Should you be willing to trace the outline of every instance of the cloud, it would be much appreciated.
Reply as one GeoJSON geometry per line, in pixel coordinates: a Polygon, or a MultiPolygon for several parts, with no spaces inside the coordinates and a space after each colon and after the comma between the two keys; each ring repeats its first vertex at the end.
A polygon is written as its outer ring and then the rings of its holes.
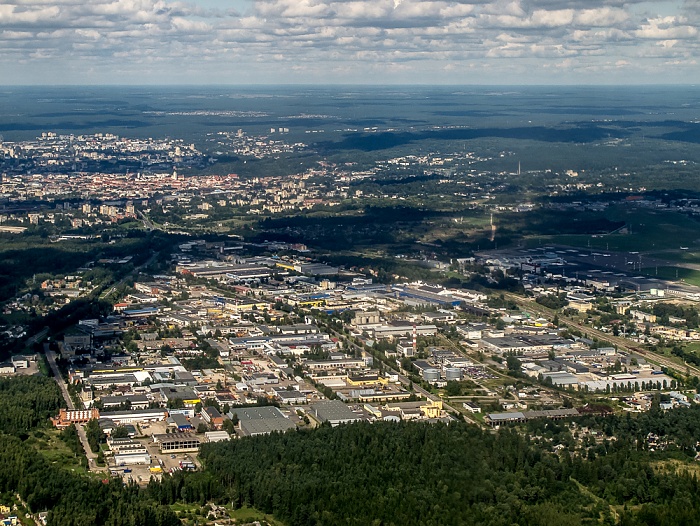
{"type": "Polygon", "coordinates": [[[647,20],[635,33],[639,38],[648,39],[664,40],[669,39],[680,39],[695,38],[698,34],[697,28],[687,24],[687,20],[684,17],[670,16],[660,17],[647,20]]]}
{"type": "Polygon", "coordinates": [[[46,68],[49,63],[69,79],[78,79],[89,68],[92,77],[119,83],[125,71],[133,71],[135,78],[181,78],[181,71],[189,72],[192,82],[235,82],[243,78],[261,81],[294,79],[301,82],[363,80],[375,82],[416,79],[415,73],[425,73],[425,81],[459,81],[461,72],[480,68],[494,73],[524,70],[535,81],[539,71],[608,71],[618,63],[643,72],[673,70],[675,57],[687,73],[688,64],[699,57],[698,32],[700,25],[700,0],[686,0],[680,4],[637,0],[426,0],[257,0],[250,3],[243,16],[233,9],[215,9],[197,0],[3,0],[0,10],[0,67],[20,80],[24,65],[46,68]]]}

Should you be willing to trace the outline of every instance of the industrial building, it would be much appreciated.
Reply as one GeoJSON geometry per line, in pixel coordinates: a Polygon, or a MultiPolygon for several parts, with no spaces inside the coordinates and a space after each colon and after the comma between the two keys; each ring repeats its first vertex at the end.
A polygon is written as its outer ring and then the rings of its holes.
{"type": "Polygon", "coordinates": [[[224,422],[224,418],[221,414],[216,408],[212,406],[202,408],[201,414],[202,418],[209,424],[214,427],[218,429],[222,427],[224,422]]]}
{"type": "Polygon", "coordinates": [[[295,424],[282,413],[279,408],[272,406],[266,407],[257,407],[237,408],[228,415],[233,419],[234,412],[239,420],[239,427],[244,435],[251,436],[266,434],[273,432],[283,432],[295,428],[295,424]]]}
{"type": "Polygon", "coordinates": [[[509,423],[516,423],[541,418],[546,418],[554,420],[579,416],[579,412],[575,409],[571,408],[569,409],[562,409],[518,412],[502,413],[488,413],[485,417],[485,422],[490,425],[493,426],[509,423]]]}
{"type": "Polygon", "coordinates": [[[150,464],[151,458],[144,444],[128,438],[123,439],[108,439],[107,443],[114,456],[114,461],[117,466],[140,464],[150,464]]]}
{"type": "Polygon", "coordinates": [[[341,424],[355,422],[363,419],[356,414],[345,404],[338,400],[324,400],[311,405],[311,410],[317,419],[323,423],[328,422],[334,427],[341,424]]]}
{"type": "Polygon", "coordinates": [[[108,412],[103,412],[102,416],[111,420],[118,425],[129,424],[135,424],[145,422],[149,422],[162,421],[166,419],[168,415],[168,411],[164,409],[144,409],[140,410],[135,410],[108,412]]]}
{"type": "Polygon", "coordinates": [[[95,409],[81,410],[68,410],[63,408],[59,410],[59,416],[52,418],[53,425],[58,428],[64,428],[69,426],[72,424],[80,424],[85,423],[92,419],[99,419],[100,415],[99,410],[95,409]]]}
{"type": "Polygon", "coordinates": [[[160,452],[163,453],[173,453],[198,451],[200,446],[200,442],[196,435],[187,433],[170,433],[166,434],[157,434],[152,436],[155,443],[159,444],[160,452]]]}
{"type": "Polygon", "coordinates": [[[205,433],[205,437],[208,442],[212,443],[214,442],[227,441],[231,438],[228,432],[224,431],[211,431],[205,433]]]}

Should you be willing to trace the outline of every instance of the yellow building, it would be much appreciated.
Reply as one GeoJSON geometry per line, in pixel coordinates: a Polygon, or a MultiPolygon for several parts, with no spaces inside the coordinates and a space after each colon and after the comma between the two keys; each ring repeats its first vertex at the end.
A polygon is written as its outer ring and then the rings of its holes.
{"type": "Polygon", "coordinates": [[[285,262],[279,261],[280,262],[276,262],[276,266],[287,270],[295,271],[295,265],[292,263],[285,262]]]}
{"type": "Polygon", "coordinates": [[[420,409],[427,418],[440,418],[443,406],[441,399],[437,401],[432,401],[428,400],[425,404],[420,406],[420,409]]]}
{"type": "Polygon", "coordinates": [[[347,373],[346,383],[350,386],[357,387],[364,386],[387,385],[389,382],[388,378],[379,376],[379,373],[347,373]]]}

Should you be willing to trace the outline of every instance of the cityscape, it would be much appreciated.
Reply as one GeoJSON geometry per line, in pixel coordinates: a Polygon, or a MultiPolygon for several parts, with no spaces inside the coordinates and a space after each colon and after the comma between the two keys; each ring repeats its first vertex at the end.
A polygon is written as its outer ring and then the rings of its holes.
{"type": "Polygon", "coordinates": [[[697,38],[700,27],[697,2],[617,2],[406,0],[229,0],[104,0],[88,3],[60,0],[7,0],[0,10],[0,359],[0,526],[585,526],[668,526],[700,524],[700,111],[697,38]]]}

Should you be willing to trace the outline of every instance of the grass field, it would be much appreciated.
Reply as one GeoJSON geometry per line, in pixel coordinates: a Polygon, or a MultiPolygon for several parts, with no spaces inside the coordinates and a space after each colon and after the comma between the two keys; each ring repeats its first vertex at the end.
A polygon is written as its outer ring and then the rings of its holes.
{"type": "Polygon", "coordinates": [[[688,251],[678,248],[674,250],[660,251],[661,252],[647,254],[647,256],[667,260],[672,262],[700,264],[700,251],[688,251]]]}
{"type": "MultiPolygon", "coordinates": [[[[262,512],[253,508],[243,507],[238,509],[234,509],[230,506],[225,506],[229,516],[233,520],[235,524],[248,524],[256,522],[260,522],[263,526],[267,525],[272,526],[284,526],[284,523],[277,520],[271,515],[262,512]]],[[[179,515],[184,524],[202,524],[207,522],[202,520],[203,514],[203,508],[197,504],[176,503],[171,505],[171,509],[179,515]]]]}
{"type": "Polygon", "coordinates": [[[623,221],[629,233],[618,233],[603,235],[560,235],[532,236],[527,241],[528,246],[536,246],[543,243],[550,243],[602,250],[653,252],[668,250],[670,252],[658,256],[669,259],[682,246],[690,247],[691,251],[680,254],[687,261],[692,261],[693,247],[700,248],[700,223],[682,214],[660,210],[632,209],[626,206],[615,206],[608,209],[603,213],[605,218],[612,221],[623,221]]]}
{"type": "Polygon", "coordinates": [[[669,472],[678,474],[685,472],[696,477],[700,476],[700,464],[696,463],[684,462],[674,459],[670,459],[652,463],[651,466],[656,472],[669,472]]]}
{"type": "Polygon", "coordinates": [[[74,454],[59,437],[60,431],[53,429],[43,429],[38,436],[33,436],[27,439],[47,460],[55,464],[58,464],[71,471],[86,475],[90,473],[80,464],[80,457],[76,457],[74,454]]]}
{"type": "Polygon", "coordinates": [[[700,271],[696,270],[678,267],[667,267],[647,267],[642,269],[641,273],[651,277],[657,277],[663,279],[678,281],[679,280],[692,285],[700,286],[700,271]]]}

